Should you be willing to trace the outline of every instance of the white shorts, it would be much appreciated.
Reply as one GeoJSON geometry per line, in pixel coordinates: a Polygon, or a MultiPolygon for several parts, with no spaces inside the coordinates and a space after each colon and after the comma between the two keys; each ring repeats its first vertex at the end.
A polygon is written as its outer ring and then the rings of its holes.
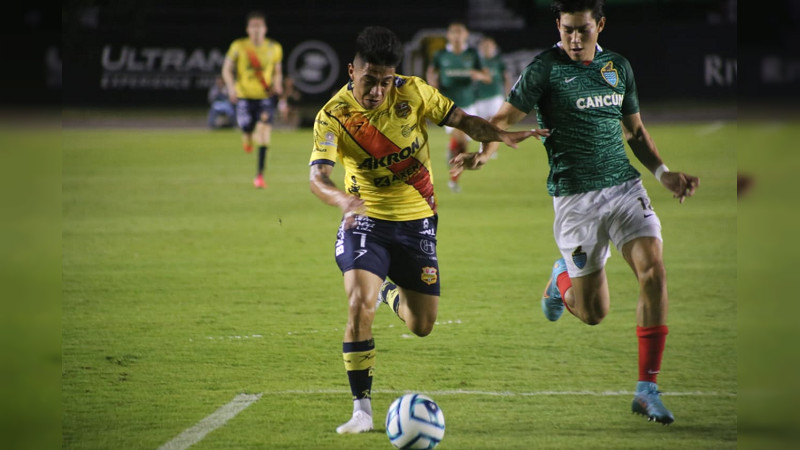
{"type": "MultiPolygon", "coordinates": [[[[461,107],[462,110],[467,114],[472,115],[476,115],[476,109],[475,104],[473,104],[466,107],[461,107]]],[[[451,134],[454,128],[448,126],[444,126],[444,128],[447,134],[451,134]]],[[[471,141],[471,139],[467,134],[467,139],[471,141]]]]}
{"type": "Polygon", "coordinates": [[[613,242],[619,251],[628,241],[641,237],[655,237],[662,241],[661,223],[651,206],[649,198],[639,178],[609,188],[578,194],[553,198],[555,215],[554,226],[554,236],[560,251],[566,262],[570,277],[579,277],[593,273],[604,267],[607,260],[610,256],[609,241],[613,242]]]}
{"type": "Polygon", "coordinates": [[[501,95],[493,97],[476,101],[475,106],[476,113],[475,114],[487,120],[489,120],[492,116],[496,114],[505,101],[505,97],[501,95]]]}

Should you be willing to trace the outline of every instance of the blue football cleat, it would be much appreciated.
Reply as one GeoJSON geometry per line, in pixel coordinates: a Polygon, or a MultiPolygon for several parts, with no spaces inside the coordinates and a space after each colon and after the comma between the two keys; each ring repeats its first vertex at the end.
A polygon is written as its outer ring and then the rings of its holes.
{"type": "Polygon", "coordinates": [[[564,258],[559,258],[555,263],[553,267],[551,276],[544,291],[541,303],[543,312],[546,318],[550,321],[557,321],[561,316],[565,308],[563,301],[556,282],[559,275],[568,270],[564,258]]]}
{"type": "Polygon", "coordinates": [[[663,404],[660,398],[661,394],[658,390],[657,384],[645,381],[638,381],[636,389],[636,393],[632,403],[632,412],[642,415],[647,417],[649,421],[653,421],[668,425],[674,422],[674,416],[663,404]]]}

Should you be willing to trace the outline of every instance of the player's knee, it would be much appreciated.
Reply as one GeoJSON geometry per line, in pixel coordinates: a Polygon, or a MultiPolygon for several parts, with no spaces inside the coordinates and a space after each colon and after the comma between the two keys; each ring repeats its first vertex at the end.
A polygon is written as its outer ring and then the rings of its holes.
{"type": "Polygon", "coordinates": [[[367,301],[361,296],[352,296],[349,301],[349,310],[350,322],[354,324],[357,327],[363,324],[371,325],[374,315],[374,305],[367,301]]]}
{"type": "Polygon", "coordinates": [[[608,313],[608,308],[603,306],[598,307],[588,312],[583,319],[586,324],[592,326],[599,325],[604,319],[608,313]]]}
{"type": "Polygon", "coordinates": [[[644,270],[639,271],[639,282],[641,287],[647,291],[652,292],[661,292],[665,289],[666,283],[666,271],[663,262],[659,261],[650,265],[644,270]]]}
{"type": "Polygon", "coordinates": [[[429,335],[432,331],[434,327],[435,321],[416,321],[411,330],[414,334],[420,337],[424,337],[429,335]]]}

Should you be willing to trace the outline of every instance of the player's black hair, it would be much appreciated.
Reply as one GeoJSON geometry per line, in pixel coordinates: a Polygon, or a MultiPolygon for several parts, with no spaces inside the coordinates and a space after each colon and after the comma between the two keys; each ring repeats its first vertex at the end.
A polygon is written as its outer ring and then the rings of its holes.
{"type": "Polygon", "coordinates": [[[396,34],[390,30],[386,28],[378,26],[370,26],[361,31],[356,40],[356,57],[370,64],[397,68],[402,58],[403,51],[402,44],[396,34]]]}
{"type": "Polygon", "coordinates": [[[252,19],[257,19],[259,18],[263,20],[266,25],[267,20],[267,16],[266,15],[263,11],[257,10],[253,10],[248,13],[246,17],[246,25],[252,19]]]}
{"type": "Polygon", "coordinates": [[[598,22],[604,15],[603,8],[606,0],[553,0],[551,6],[551,10],[555,13],[557,17],[560,17],[561,13],[575,13],[590,10],[592,11],[592,17],[598,22]]]}

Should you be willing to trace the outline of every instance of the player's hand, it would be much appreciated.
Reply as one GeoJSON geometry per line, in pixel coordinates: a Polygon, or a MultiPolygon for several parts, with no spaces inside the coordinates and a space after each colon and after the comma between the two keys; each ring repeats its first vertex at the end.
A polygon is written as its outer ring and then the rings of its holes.
{"type": "Polygon", "coordinates": [[[232,104],[236,104],[238,100],[235,91],[229,90],[228,95],[229,99],[232,104]]]}
{"type": "Polygon", "coordinates": [[[518,143],[532,136],[543,137],[550,136],[550,129],[532,129],[530,130],[509,132],[504,130],[500,135],[503,142],[511,148],[517,148],[517,143],[518,143]]]}
{"type": "Polygon", "coordinates": [[[343,213],[344,225],[344,229],[351,229],[355,224],[355,215],[364,213],[366,211],[364,199],[351,195],[346,195],[341,200],[339,205],[343,213]]]}
{"type": "Polygon", "coordinates": [[[673,193],[673,198],[678,198],[680,203],[684,202],[685,198],[693,196],[700,183],[699,178],[691,175],[680,172],[664,172],[661,177],[661,183],[673,193]]]}
{"type": "Polygon", "coordinates": [[[465,170],[479,170],[484,164],[485,166],[487,160],[486,153],[478,152],[473,152],[469,153],[465,152],[457,155],[450,160],[450,175],[453,177],[457,176],[465,170]]]}

